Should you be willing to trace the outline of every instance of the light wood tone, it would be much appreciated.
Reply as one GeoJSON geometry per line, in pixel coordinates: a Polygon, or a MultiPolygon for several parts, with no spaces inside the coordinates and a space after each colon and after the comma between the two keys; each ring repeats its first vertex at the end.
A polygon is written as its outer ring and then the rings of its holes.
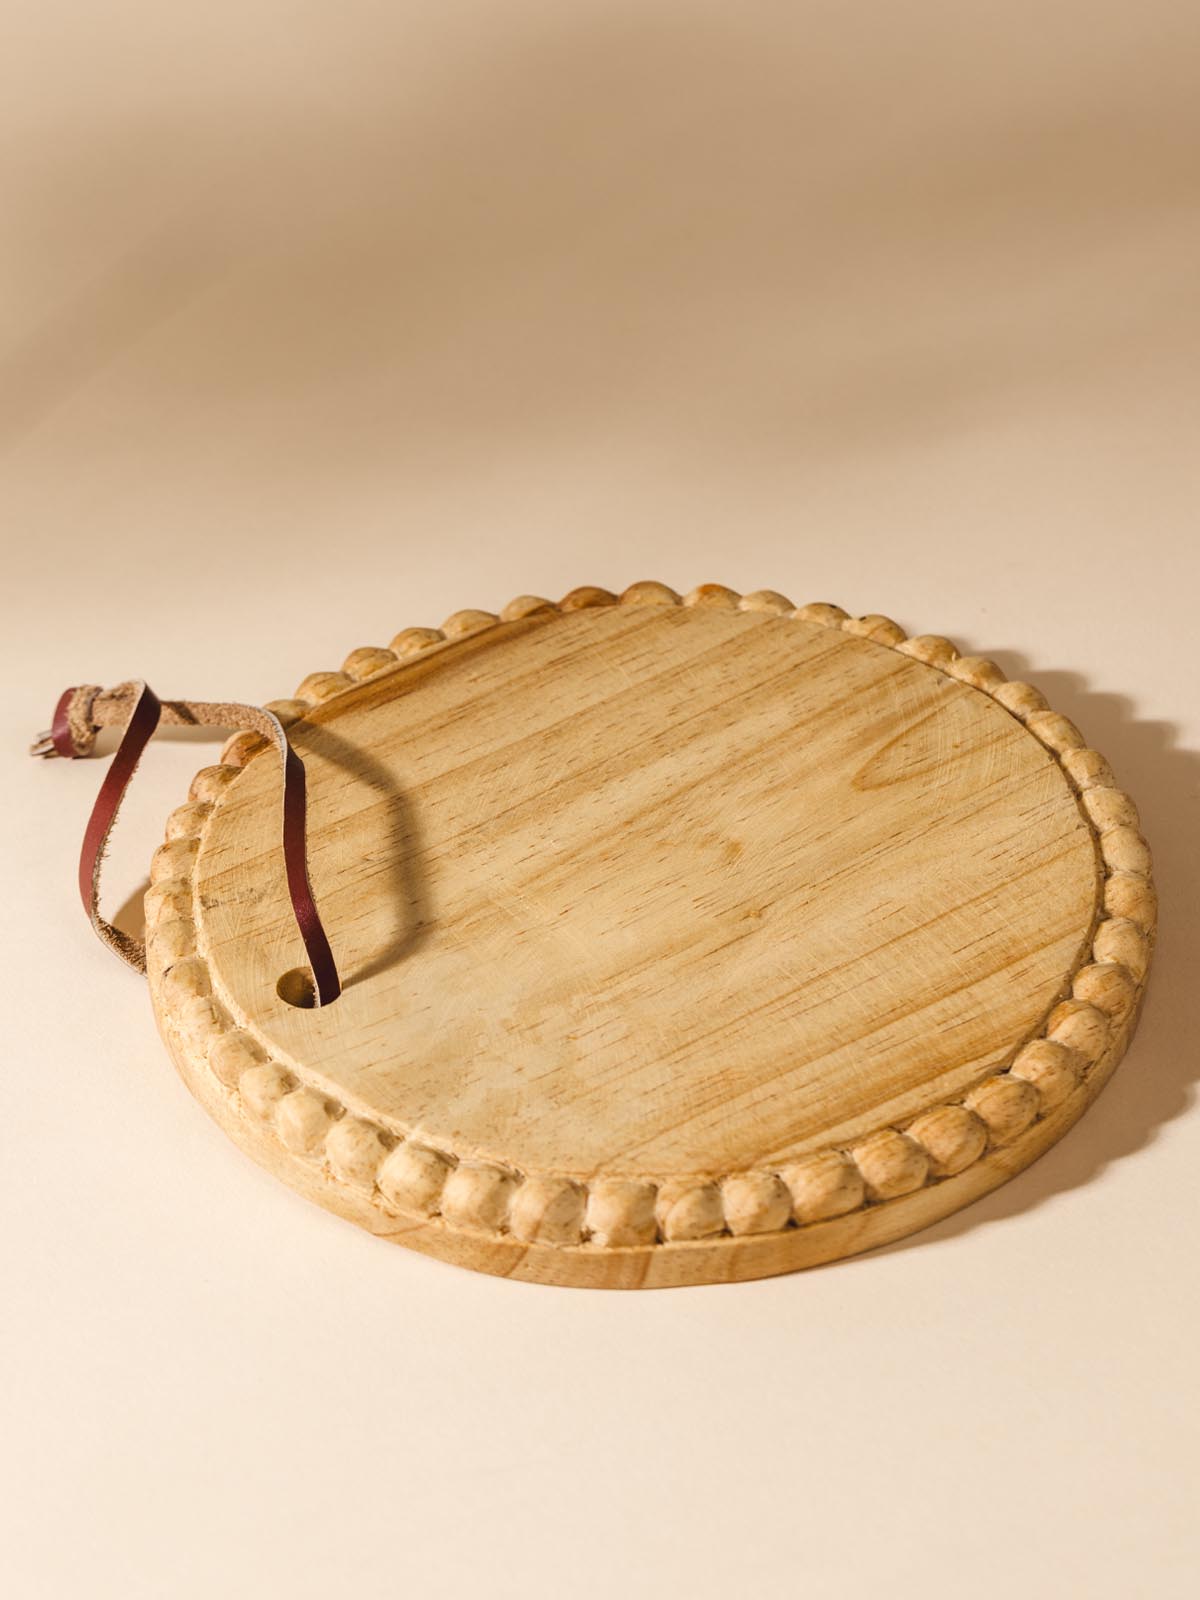
{"type": "Polygon", "coordinates": [[[832,1140],[846,1142],[961,1091],[1037,1026],[1078,956],[1097,906],[1094,841],[1057,764],[1001,707],[939,673],[841,632],[757,613],[620,606],[496,626],[328,702],[292,734],[310,775],[313,884],[348,982],[343,1000],[319,1013],[295,1009],[275,993],[279,976],[302,961],[278,862],[274,771],[255,763],[213,816],[198,863],[202,940],[222,993],[278,1062],[313,1072],[342,1104],[364,1107],[399,1136],[416,1133],[462,1158],[504,1161],[526,1172],[659,1177],[783,1164],[832,1140]]]}
{"type": "Polygon", "coordinates": [[[496,615],[474,610],[350,654],[341,673],[310,673],[291,702],[276,704],[309,771],[311,876],[347,986],[335,1006],[303,1010],[280,997],[280,979],[302,961],[278,858],[276,773],[252,735],[237,735],[170,821],[148,901],[152,989],[162,1029],[188,1083],[241,1144],[291,1184],[378,1233],[475,1267],[550,1282],[617,1286],[733,1279],[792,1269],[893,1239],[962,1205],[1030,1161],[1078,1115],[1120,1058],[1141,998],[1153,937],[1154,895],[1134,807],[1075,729],[1034,690],[933,636],[910,639],[890,620],[705,585],[682,602],[663,585],[641,584],[621,597],[579,589],[558,605],[525,595],[496,615]]]}

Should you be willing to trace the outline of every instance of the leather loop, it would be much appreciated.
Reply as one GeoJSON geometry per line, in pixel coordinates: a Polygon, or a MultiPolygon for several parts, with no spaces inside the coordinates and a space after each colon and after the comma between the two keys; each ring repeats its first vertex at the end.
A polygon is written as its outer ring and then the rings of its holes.
{"type": "Polygon", "coordinates": [[[317,1005],[327,1005],[338,997],[341,987],[336,964],[312,894],[307,865],[306,834],[306,772],[276,716],[260,708],[232,703],[160,701],[146,683],[133,681],[104,692],[90,685],[66,690],[57,703],[50,731],[33,746],[33,753],[74,758],[90,754],[99,727],[124,724],[124,731],[89,818],[79,860],[79,887],[84,909],[99,937],[127,963],[143,973],[146,969],[145,943],[118,929],[102,917],[99,910],[100,873],[105,849],[124,795],[145,748],[161,722],[255,730],[267,737],[276,748],[282,769],[281,834],[288,889],[294,915],[312,970],[317,1005]]]}
{"type": "Polygon", "coordinates": [[[56,705],[50,735],[54,750],[60,757],[72,758],[84,752],[75,749],[69,719],[70,711],[78,691],[74,687],[64,691],[56,705]]]}
{"type": "Polygon", "coordinates": [[[49,736],[54,753],[67,758],[89,756],[94,746],[97,729],[92,720],[92,712],[96,698],[101,692],[98,686],[85,685],[66,690],[57,703],[49,736]]]}

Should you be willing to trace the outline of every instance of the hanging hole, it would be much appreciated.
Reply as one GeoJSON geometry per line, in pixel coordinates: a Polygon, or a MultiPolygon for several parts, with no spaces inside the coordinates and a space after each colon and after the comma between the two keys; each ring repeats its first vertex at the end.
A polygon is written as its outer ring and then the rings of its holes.
{"type": "Polygon", "coordinates": [[[308,1009],[316,1006],[316,992],[314,980],[311,971],[307,968],[302,967],[289,970],[282,975],[276,985],[277,993],[284,1002],[294,1007],[308,1009]]]}

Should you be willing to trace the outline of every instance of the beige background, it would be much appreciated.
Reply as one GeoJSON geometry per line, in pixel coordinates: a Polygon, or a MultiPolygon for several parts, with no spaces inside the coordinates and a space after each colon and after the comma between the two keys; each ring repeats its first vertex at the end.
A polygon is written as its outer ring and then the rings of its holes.
{"type": "MultiPolygon", "coordinates": [[[[7,0],[0,77],[0,537],[4,542],[4,1288],[3,1562],[16,1597],[619,1596],[1193,1594],[1197,1561],[1197,947],[1200,304],[1200,11],[1185,0],[1045,5],[599,3],[87,5],[7,0]],[[20,753],[64,684],[144,674],[166,694],[270,699],[360,645],[470,605],[644,577],[775,587],[950,635],[1038,682],[1112,760],[1142,806],[1164,893],[1160,960],[1140,1036],[1111,1089],[1065,1144],[1001,1192],[912,1242],[836,1268],[755,1285],[619,1297],[506,1285],[384,1247],[279,1188],[227,1145],[168,1069],[141,985],[93,940],[73,899],[72,859],[101,767],[29,764],[20,753]]],[[[128,893],[204,749],[166,740],[153,749],[113,860],[114,899],[128,893]]]]}

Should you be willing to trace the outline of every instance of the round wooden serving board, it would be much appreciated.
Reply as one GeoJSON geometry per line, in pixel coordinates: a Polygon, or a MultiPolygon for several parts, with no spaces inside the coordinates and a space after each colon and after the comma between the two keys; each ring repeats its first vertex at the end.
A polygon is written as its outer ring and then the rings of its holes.
{"type": "Polygon", "coordinates": [[[1031,1162],[1077,1118],[1117,1064],[1134,1025],[1152,947],[1155,909],[1148,851],[1106,764],[1036,691],[933,636],[908,640],[893,622],[705,585],[682,600],[660,584],[638,584],[621,597],[583,588],[556,605],[523,596],[497,616],[471,611],[350,655],[342,672],[311,674],[294,700],[274,704],[308,770],[311,879],[346,987],[334,1005],[312,1009],[279,849],[278,770],[257,733],[237,734],[171,819],[146,898],[150,977],[159,1024],[186,1082],[237,1142],[295,1188],[386,1238],[489,1272],[560,1284],[629,1287],[745,1279],[819,1263],[895,1239],[959,1208],[1031,1162]]]}

